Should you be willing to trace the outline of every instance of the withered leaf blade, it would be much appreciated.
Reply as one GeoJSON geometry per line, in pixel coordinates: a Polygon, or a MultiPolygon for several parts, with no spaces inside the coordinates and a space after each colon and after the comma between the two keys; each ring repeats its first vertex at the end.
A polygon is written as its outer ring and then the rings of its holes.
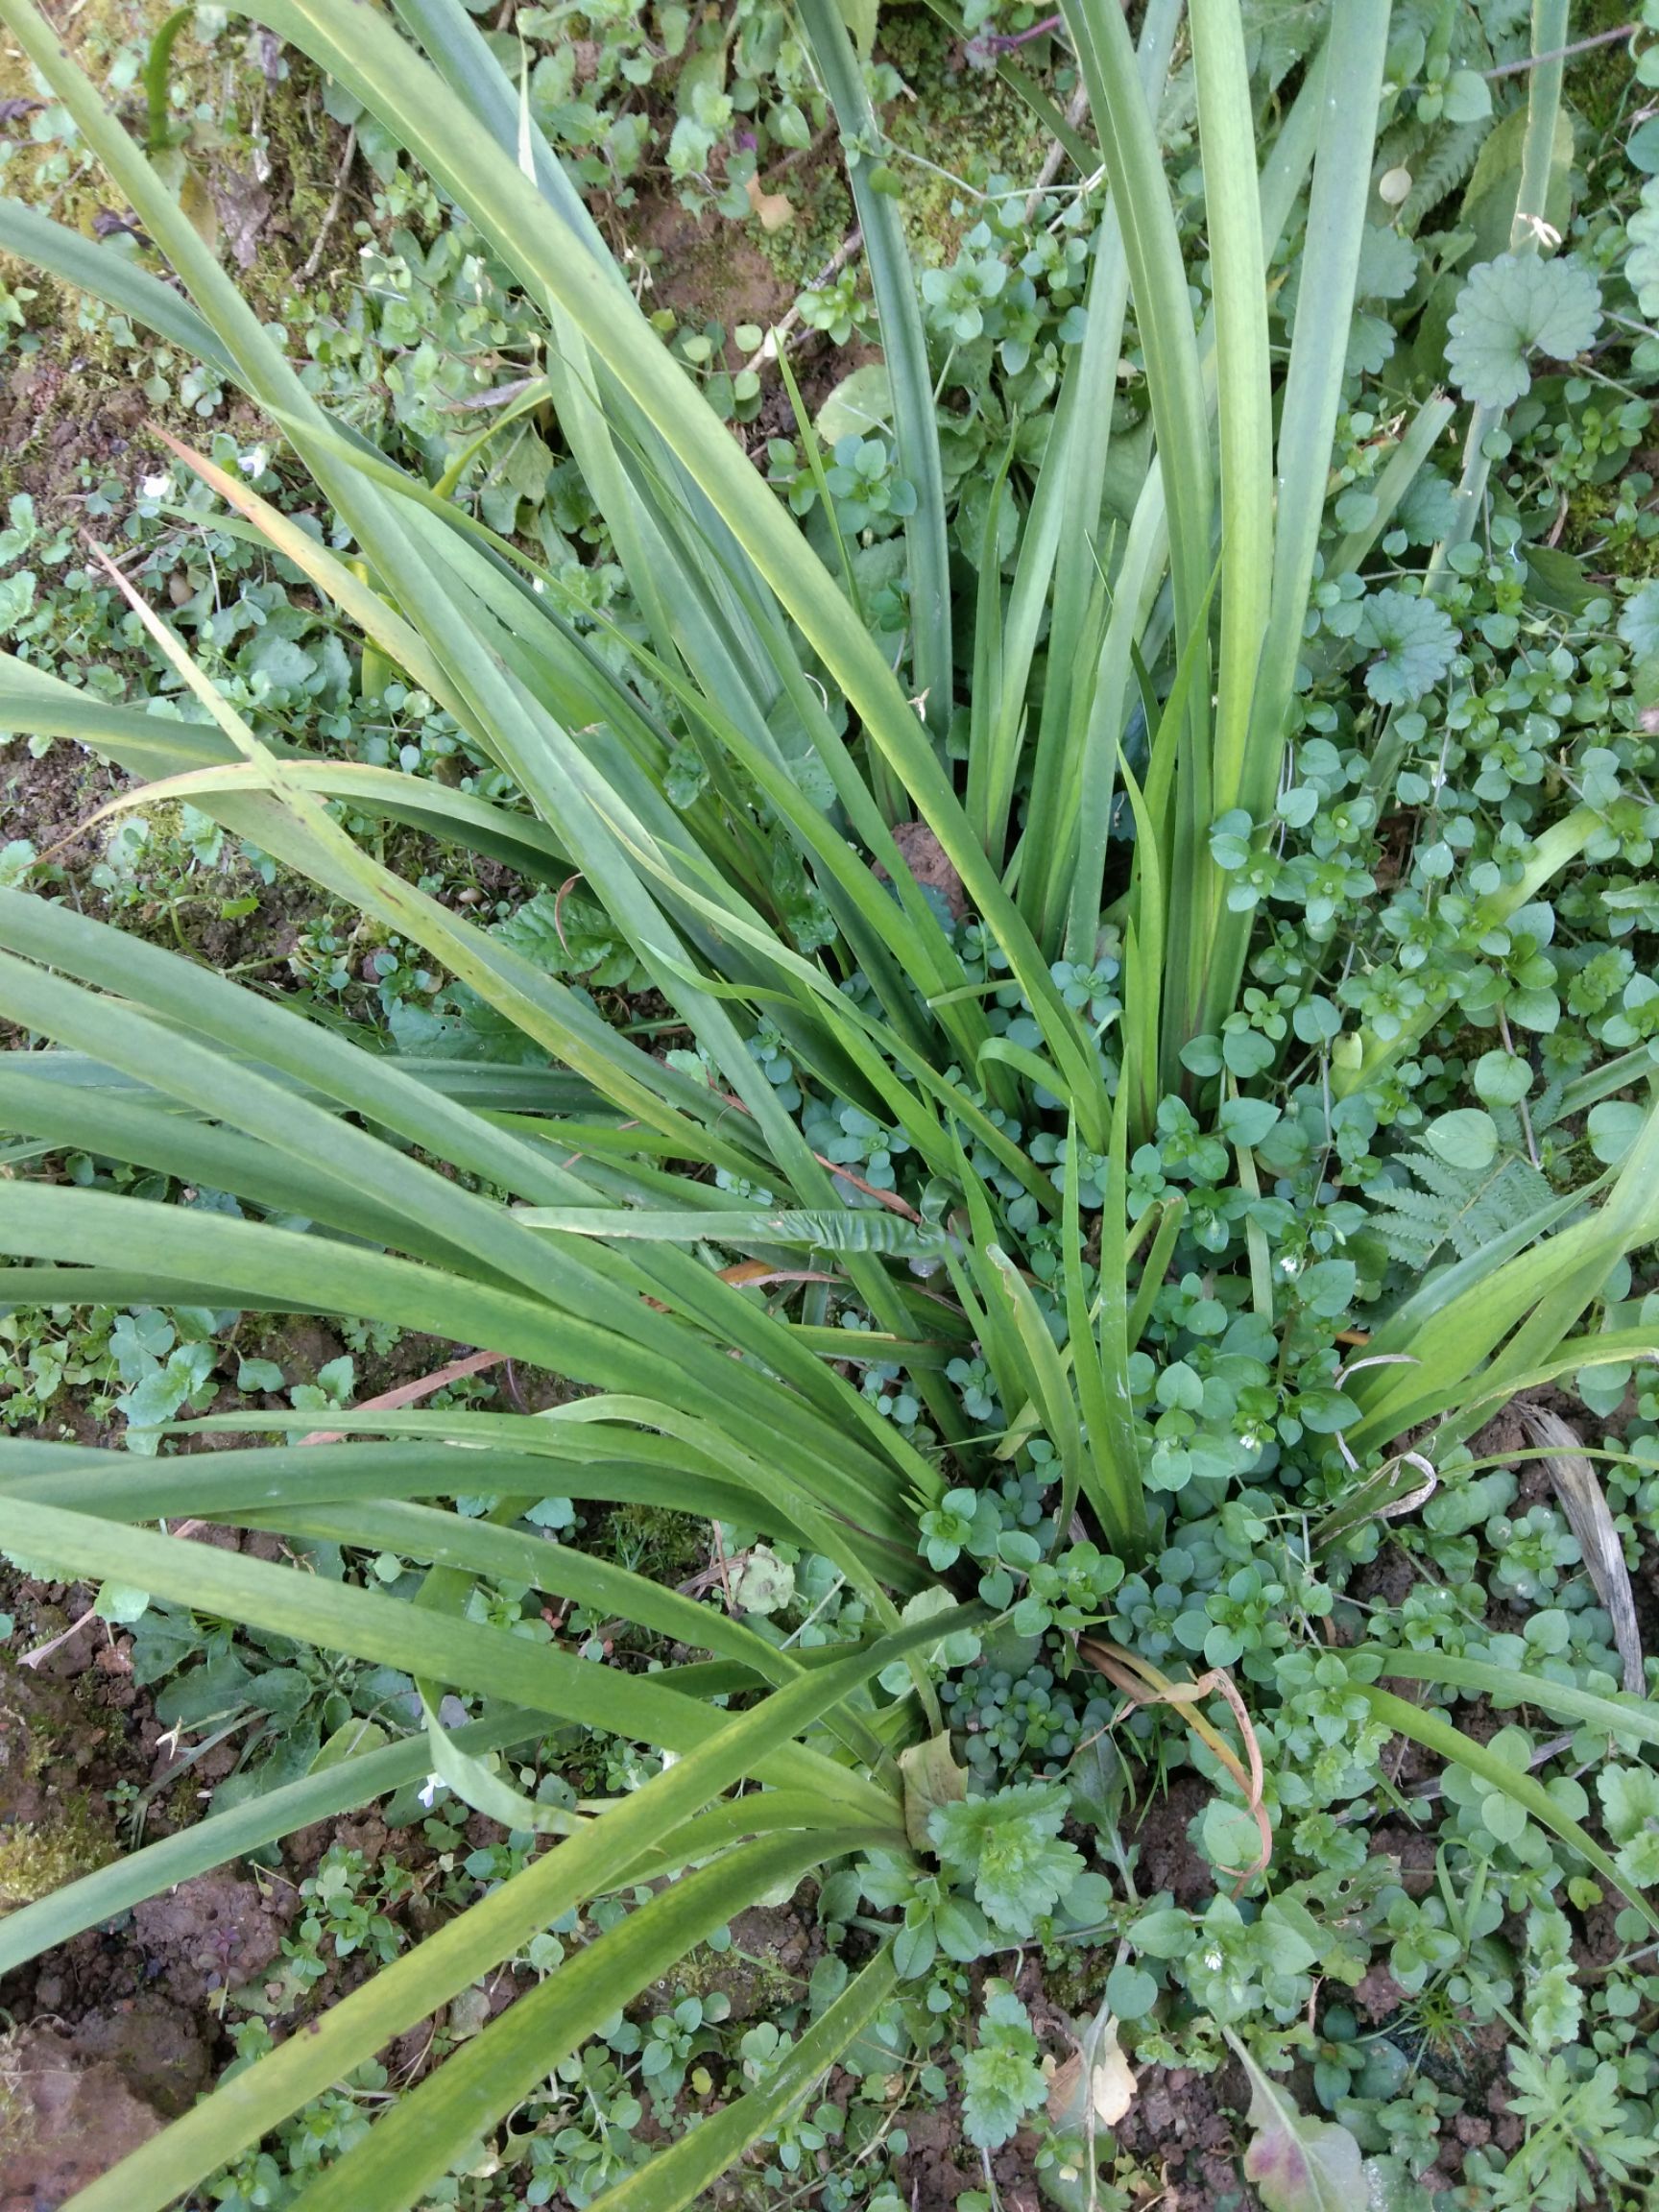
{"type": "Polygon", "coordinates": [[[1550,1455],[1544,1461],[1599,1598],[1611,1618],[1625,1693],[1641,1696],[1646,1691],[1644,1657],[1629,1575],[1605,1495],[1575,1431],[1562,1417],[1549,1409],[1522,1402],[1517,1408],[1527,1434],[1550,1455]]]}
{"type": "Polygon", "coordinates": [[[1053,2126],[1091,2134],[1095,2126],[1115,2128],[1129,2110],[1137,2092],[1137,2078],[1118,2041],[1117,2021],[1104,2007],[1085,2027],[1077,2049],[1056,2068],[1050,2080],[1046,2109],[1053,2126]]]}
{"type": "Polygon", "coordinates": [[[965,1799],[967,1772],[953,1758],[949,1732],[901,1750],[898,1757],[903,1787],[904,1819],[907,1838],[915,1850],[931,1853],[933,1846],[927,1824],[930,1814],[941,1806],[965,1799]]]}

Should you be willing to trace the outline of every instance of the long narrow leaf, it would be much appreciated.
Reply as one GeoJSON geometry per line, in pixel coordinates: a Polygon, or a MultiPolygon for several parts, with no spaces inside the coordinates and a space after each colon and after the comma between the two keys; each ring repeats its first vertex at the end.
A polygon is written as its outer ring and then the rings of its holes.
{"type": "MultiPolygon", "coordinates": [[[[717,1727],[701,1749],[683,1758],[583,1832],[553,1849],[336,2006],[315,2033],[290,2038],[84,2192],[82,2212],[156,2212],[435,2008],[448,2001],[567,1909],[628,1879],[654,1844],[879,1668],[909,1647],[943,1632],[933,1623],[815,1674],[734,1719],[716,1715],[717,1727]]],[[[844,1817],[830,1799],[830,1821],[844,1817]]]]}
{"type": "MultiPolygon", "coordinates": [[[[75,1935],[112,1920],[136,1905],[316,1822],[333,1818],[420,1779],[431,1765],[424,1736],[346,1756],[289,1784],[201,1820],[6,1914],[0,1921],[0,1975],[67,1941],[75,1935]]],[[[545,1718],[524,1709],[515,1709],[456,1730],[456,1742],[476,1755],[530,1741],[544,1731],[545,1718]]]]}
{"type": "Polygon", "coordinates": [[[892,398],[897,467],[915,490],[915,508],[904,520],[915,686],[926,724],[941,744],[950,722],[954,680],[945,493],[930,369],[914,276],[896,199],[872,184],[879,129],[837,0],[799,0],[801,18],[830,100],[848,159],[849,179],[871,276],[892,398]]]}

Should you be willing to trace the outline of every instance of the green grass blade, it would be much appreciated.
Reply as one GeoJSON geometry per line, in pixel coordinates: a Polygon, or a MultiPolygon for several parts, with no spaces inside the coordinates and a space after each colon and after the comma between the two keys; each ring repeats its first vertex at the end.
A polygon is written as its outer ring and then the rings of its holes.
{"type": "Polygon", "coordinates": [[[1064,12],[1101,138],[1101,150],[1121,228],[1147,376],[1169,520],[1170,555],[1177,629],[1185,637],[1190,629],[1210,576],[1213,496],[1208,415],[1178,228],[1154,130],[1121,8],[1109,0],[1068,0],[1064,12]]]}
{"type": "MultiPolygon", "coordinates": [[[[139,1528],[102,1522],[12,1497],[0,1503],[0,1538],[9,1550],[94,1579],[113,1576],[181,1605],[417,1675],[430,1676],[467,1694],[500,1697],[602,1731],[623,1732],[687,1755],[718,1730],[723,1716],[645,1677],[599,1668],[481,1623],[421,1612],[405,1601],[139,1528]]],[[[820,1756],[793,1748],[771,1754],[757,1773],[798,1787],[822,1787],[829,1769],[820,1756]]],[[[880,1817],[881,1793],[851,1773],[842,1775],[848,1807],[880,1817]]]]}
{"type": "MultiPolygon", "coordinates": [[[[15,1255],[152,1270],[157,1278],[213,1286],[211,1302],[265,1311],[272,1300],[290,1300],[302,1310],[391,1321],[463,1345],[489,1347],[606,1388],[637,1391],[647,1400],[656,1387],[672,1387],[678,1406],[720,1431],[743,1428],[786,1466],[809,1473],[815,1498],[784,1492],[792,1517],[840,1515],[860,1527],[883,1495],[867,1479],[861,1455],[784,1393],[723,1356],[673,1358],[672,1336],[655,1350],[533,1301],[379,1253],[230,1217],[77,1190],[46,1188],[0,1182],[0,1248],[15,1255]]],[[[845,1555],[845,1549],[827,1528],[822,1550],[845,1555]]],[[[660,1318],[642,1308],[641,1324],[660,1318]]]]}
{"type": "Polygon", "coordinates": [[[294,2212],[406,2212],[469,2145],[481,2139],[557,2065],[639,1991],[768,1892],[782,1887],[858,1839],[859,1831],[827,1823],[818,1832],[752,1841],[685,1875],[580,1950],[386,2110],[376,2126],[297,2198],[294,2212]]]}
{"type": "Polygon", "coordinates": [[[903,523],[909,571],[913,681],[926,726],[941,746],[950,725],[954,686],[945,493],[932,380],[915,279],[897,201],[870,183],[881,132],[837,0],[799,0],[800,16],[836,117],[876,302],[892,399],[897,468],[915,489],[916,506],[903,523]]]}
{"type": "MultiPolygon", "coordinates": [[[[1234,572],[1224,587],[1222,698],[1219,711],[1214,812],[1240,806],[1260,824],[1269,818],[1282,769],[1286,724],[1329,483],[1333,437],[1341,397],[1365,214],[1372,186],[1372,162],[1390,12],[1389,0],[1356,0],[1334,12],[1325,51],[1314,66],[1323,105],[1289,364],[1281,401],[1277,467],[1277,551],[1270,523],[1258,513],[1247,539],[1261,564],[1254,586],[1234,572]],[[1227,690],[1227,637],[1235,612],[1250,626],[1239,644],[1239,693],[1227,690]]],[[[1190,1025],[1197,1033],[1214,1033],[1235,1004],[1253,917],[1227,909],[1220,877],[1205,855],[1210,939],[1196,959],[1190,1025]]],[[[1227,348],[1225,274],[1242,271],[1243,243],[1219,268],[1216,294],[1224,482],[1223,564],[1239,525],[1226,494],[1229,394],[1239,391],[1238,358],[1227,348]]],[[[1235,445],[1259,437],[1263,457],[1271,453],[1271,422],[1238,423],[1235,445]]],[[[1264,351],[1265,280],[1260,267],[1252,273],[1250,292],[1261,311],[1264,351]]],[[[1229,0],[1194,13],[1194,23],[1216,14],[1238,22],[1229,0]]],[[[1261,489],[1254,469],[1249,478],[1252,500],[1261,489]]]]}
{"type": "Polygon", "coordinates": [[[909,1258],[937,1256],[946,1248],[946,1234],[885,1211],[776,1210],[738,1209],[712,1212],[595,1208],[520,1209],[515,1216],[525,1227],[585,1236],[681,1242],[753,1243],[806,1247],[830,1253],[880,1253],[909,1258]]]}
{"type": "MultiPolygon", "coordinates": [[[[71,1146],[96,1156],[144,1166],[187,1185],[196,1183],[233,1194],[276,1214],[296,1214],[371,1243],[400,1245],[415,1256],[466,1272],[477,1272],[463,1250],[428,1234],[406,1215],[366,1200],[350,1182],[310,1163],[280,1158],[261,1144],[203,1119],[129,1097],[54,1084],[0,1063],[0,1130],[38,1137],[57,1148],[71,1146]]],[[[0,955],[0,1002],[4,1002],[5,959],[0,955]]],[[[13,1054],[13,1062],[40,1056],[13,1054]]]]}
{"type": "MultiPolygon", "coordinates": [[[[28,1447],[0,1437],[0,1498],[13,1497],[120,1521],[197,1517],[228,1521],[267,1508],[275,1492],[296,1510],[350,1501],[451,1498],[458,1479],[453,1444],[468,1447],[467,1476],[503,1497],[538,1500],[545,1495],[653,1506],[667,1512],[758,1526],[775,1535],[808,1546],[772,1483],[763,1492],[709,1471],[702,1455],[683,1441],[643,1430],[556,1423],[541,1417],[457,1413],[379,1414],[349,1410],[328,1415],[333,1430],[353,1436],[391,1434],[396,1441],[304,1447],[281,1445],[149,1459],[140,1475],[131,1455],[63,1446],[28,1447]]],[[[228,1433],[283,1423],[292,1431],[313,1428],[316,1415],[243,1415],[189,1424],[170,1425],[171,1432],[228,1433]]]]}
{"type": "Polygon", "coordinates": [[[675,2212],[704,2200],[704,2193],[741,2157],[746,2149],[778,2125],[798,2105],[891,1998],[898,1983],[890,1946],[884,1946],[834,2003],[787,2050],[759,2086],[709,2117],[637,2170],[592,2200],[589,2212],[675,2212]]]}
{"type": "Polygon", "coordinates": [[[1421,1419],[1440,1417],[1471,1394],[1471,1379],[1495,1392],[1516,1376],[1545,1363],[1575,1328],[1622,1257],[1659,1238],[1659,1100],[1654,1101],[1603,1205],[1550,1239],[1494,1267],[1484,1253],[1458,1274],[1458,1292],[1426,1318],[1412,1302],[1372,1337],[1371,1352],[1405,1353],[1411,1363],[1370,1369],[1355,1386],[1364,1416],[1348,1439],[1355,1451],[1386,1444],[1421,1419]],[[1483,1376],[1479,1367],[1512,1331],[1517,1332],[1483,1376]]]}
{"type": "MultiPolygon", "coordinates": [[[[316,1091],[496,1185],[551,1203],[580,1203],[591,1193],[544,1151],[520,1141],[409,1073],[405,1064],[373,1054],[171,952],[79,916],[72,909],[17,892],[0,891],[0,945],[118,997],[137,1001],[165,1022],[204,1037],[308,1092],[316,1091]]],[[[676,1110],[682,1099],[701,1112],[711,1111],[707,1092],[662,1070],[665,1080],[651,1105],[651,1118],[667,1116],[674,1125],[672,1142],[698,1157],[698,1132],[676,1110]]],[[[638,1049],[616,1038],[631,1093],[634,1066],[655,1067],[638,1049]]],[[[611,1035],[595,1017],[599,1037],[611,1035]]]]}
{"type": "Polygon", "coordinates": [[[1126,1341],[1131,1351],[1138,1346],[1146,1327],[1158,1292],[1162,1287],[1185,1212],[1185,1196],[1179,1195],[1166,1200],[1158,1210],[1158,1219],[1151,1248],[1142,1267],[1126,1331],[1126,1341]]]}
{"type": "MultiPolygon", "coordinates": [[[[274,1791],[199,1821],[73,1882],[0,1918],[0,1975],[155,1896],[318,1821],[331,1819],[421,1778],[431,1764],[424,1736],[354,1754],[274,1791]]],[[[545,1731],[544,1717],[518,1708],[457,1729],[455,1739],[469,1753],[479,1754],[536,1739],[545,1731]]]]}
{"type": "Polygon", "coordinates": [[[1254,118],[1241,12],[1237,0],[1192,0],[1190,8],[1214,314],[1220,454],[1221,639],[1213,747],[1213,805],[1217,813],[1236,805],[1246,788],[1251,712],[1270,598],[1274,586],[1273,442],[1264,261],[1254,118]]]}
{"type": "Polygon", "coordinates": [[[108,303],[187,355],[209,365],[228,380],[240,385],[243,376],[235,359],[209,324],[173,287],[148,272],[114,245],[100,245],[19,201],[0,197],[0,245],[19,258],[108,303]]]}
{"type": "Polygon", "coordinates": [[[416,1503],[372,1499],[359,1503],[302,1506],[288,1502],[239,1512],[230,1523],[393,1553],[477,1577],[517,1583],[579,1605],[596,1617],[625,1619],[677,1644],[746,1666],[762,1681],[781,1683],[798,1675],[800,1662],[722,1611],[574,1547],[465,1515],[416,1503]]]}
{"type": "MultiPolygon", "coordinates": [[[[1103,1497],[1095,1477],[1095,1466],[1084,1444],[1077,1401],[1047,1325],[1028,1286],[1005,1252],[992,1243],[985,1254],[1009,1309],[1023,1357],[1024,1375],[1030,1397],[1042,1413],[1044,1426],[1061,1460],[1062,1479],[1058,1509],[1061,1542],[1065,1542],[1079,1491],[1088,1496],[1096,1512],[1111,1517],[1113,1502],[1103,1497]]],[[[1114,1526],[1107,1532],[1115,1541],[1119,1532],[1114,1526]]]]}
{"type": "Polygon", "coordinates": [[[590,264],[555,252],[530,186],[487,145],[457,143],[452,115],[423,68],[372,15],[354,19],[350,39],[340,38],[338,18],[318,0],[269,0],[272,25],[305,48],[383,115],[424,167],[459,198],[503,256],[532,283],[559,300],[599,359],[653,422],[839,684],[868,735],[939,836],[979,913],[1006,950],[1057,1061],[1067,1065],[1086,1128],[1103,1135],[1106,1104],[1092,1065],[1078,1050],[1073,1023],[1024,925],[977,842],[912,707],[839,591],[825,589],[826,571],[730,438],[635,312],[590,264]]]}
{"type": "Polygon", "coordinates": [[[967,800],[969,817],[989,858],[1001,868],[1019,762],[1018,721],[1000,712],[1006,685],[1003,592],[998,543],[1015,445],[1010,440],[994,480],[981,531],[975,605],[968,760],[967,800]]]}
{"type": "Polygon", "coordinates": [[[1369,493],[1375,506],[1365,521],[1344,535],[1330,556],[1326,572],[1333,576],[1358,571],[1381,536],[1386,531],[1404,497],[1456,412],[1455,402],[1438,392],[1419,404],[1407,429],[1384,465],[1369,493]]]}
{"type": "MultiPolygon", "coordinates": [[[[569,1840],[560,1844],[336,2006],[314,2034],[296,2036],[250,2068],[84,2192],[80,2212],[162,2212],[162,2208],[408,2027],[443,2006],[574,1904],[624,1883],[658,1842],[895,1657],[945,1632],[937,1621],[811,1675],[735,1719],[714,1714],[717,1727],[701,1750],[685,1757],[569,1840]]],[[[830,1798],[826,1820],[838,1823],[846,1813],[830,1798]]],[[[902,1830],[893,1806],[894,1832],[902,1848],[902,1830]]]]}
{"type": "Polygon", "coordinates": [[[1499,1710],[1523,1704],[1538,1707],[1559,1719],[1588,1726],[1622,1744],[1626,1738],[1659,1748],[1659,1707],[1650,1699],[1602,1695],[1544,1675],[1449,1653],[1413,1651],[1382,1645],[1358,1646],[1347,1655],[1357,1661],[1379,1661],[1384,1676],[1431,1683],[1488,1698],[1499,1710]]]}
{"type": "MultiPolygon", "coordinates": [[[[304,1165],[306,1148],[350,1169],[361,1190],[378,1190],[386,1205],[419,1223],[422,1238],[443,1220],[457,1250],[494,1253],[500,1273],[544,1289],[560,1286],[585,1316],[605,1313],[621,1335],[652,1334],[672,1367],[684,1358],[671,1329],[638,1300],[642,1289],[685,1308],[719,1340],[745,1344],[794,1382],[806,1400],[868,1433],[884,1458],[896,1452],[913,1475],[923,1469],[873,1409],[791,1341],[789,1333],[689,1256],[663,1247],[653,1253],[649,1276],[590,1243],[568,1253],[557,1276],[549,1279],[541,1242],[527,1230],[521,1264],[508,1257],[509,1217],[333,1118],[298,1106],[287,1090],[269,1089],[235,1061],[220,1063],[103,1000],[83,1005],[65,985],[39,978],[27,1001],[28,1018],[49,1024],[82,1019],[91,1046],[107,1053],[125,1037],[130,1067],[159,1085],[182,1085],[192,1105],[210,1097],[228,1123],[256,1128],[304,1165]]],[[[166,1021],[183,1022],[331,1092],[339,1102],[498,1184],[567,1205],[594,1195],[551,1160],[445,1100],[392,1067],[172,955],[21,895],[0,893],[0,940],[149,1004],[166,1021]]],[[[306,1295],[272,1281],[258,1289],[248,1275],[247,1302],[306,1295]]],[[[805,1408],[774,1395],[773,1411],[792,1427],[805,1408]]],[[[760,1379],[739,1369],[732,1386],[750,1396],[760,1379]]],[[[173,1273],[196,1281],[193,1267],[180,1259],[173,1273]]],[[[120,1215],[121,1223],[135,1230],[145,1216],[120,1215]]]]}
{"type": "MultiPolygon", "coordinates": [[[[892,673],[838,591],[825,591],[823,566],[627,299],[589,257],[562,251],[565,231],[512,160],[478,133],[457,127],[463,110],[432,72],[373,11],[354,11],[348,33],[336,10],[319,0],[269,0],[271,27],[301,44],[382,117],[439,183],[466,204],[485,237],[537,296],[553,300],[618,387],[651,422],[689,481],[801,629],[861,720],[864,733],[938,832],[982,917],[1004,946],[1058,1063],[1067,1066],[1087,1133],[1104,1131],[1106,1100],[1036,946],[972,834],[949,779],[892,673]]],[[[349,473],[307,430],[292,434],[397,602],[466,685],[479,718],[514,748],[514,771],[544,813],[558,814],[574,852],[636,943],[671,943],[593,807],[562,735],[537,720],[454,610],[456,583],[434,565],[434,544],[394,522],[380,494],[349,473]]],[[[316,411],[281,356],[100,100],[21,0],[0,0],[3,14],[240,359],[260,400],[304,423],[316,411]]],[[[686,1000],[733,1087],[758,1116],[768,1111],[745,1053],[707,994],[686,1000]]],[[[672,972],[663,971],[668,997],[681,991],[672,972]]]]}
{"type": "Polygon", "coordinates": [[[1097,1315],[1088,1311],[1082,1274],[1081,1224],[1076,1210],[1077,1175],[1068,1175],[1067,1301],[1069,1327],[1093,1476],[1091,1495],[1112,1548],[1132,1561],[1143,1554],[1146,1539],[1146,1517],[1128,1373],[1127,1300],[1123,1193],[1127,1117],[1115,1118],[1100,1220],[1097,1315]]]}
{"type": "Polygon", "coordinates": [[[1434,1712],[1430,1712],[1371,1684],[1356,1683],[1355,1687],[1368,1700],[1375,1715],[1402,1735],[1450,1763],[1462,1767],[1520,1807],[1542,1826],[1570,1845],[1617,1894],[1623,1896],[1655,1933],[1659,1935],[1659,1914],[1620,1873],[1611,1858],[1578,1822],[1568,1815],[1535,1776],[1517,1768],[1434,1712]]]}
{"type": "MultiPolygon", "coordinates": [[[[1094,663],[1099,642],[1088,616],[1104,564],[1100,556],[1103,493],[1112,447],[1111,427],[1129,288],[1129,272],[1116,203],[1109,199],[1102,212],[1086,298],[1087,325],[1082,343],[1071,358],[1045,461],[1040,494],[1058,476],[1059,517],[1046,677],[1029,814],[1044,851],[1065,759],[1072,692],[1094,663]]],[[[1181,0],[1152,0],[1146,9],[1138,50],[1140,79],[1149,112],[1156,116],[1165,92],[1181,11],[1181,0]]],[[[1115,757],[1118,730],[1114,726],[1106,738],[1109,757],[1115,757]]],[[[1023,909],[1035,918],[1037,908],[1026,899],[1023,909]]]]}
{"type": "Polygon", "coordinates": [[[616,280],[621,280],[597,224],[537,124],[523,113],[519,98],[473,20],[457,0],[395,0],[397,11],[449,83],[504,151],[517,156],[528,142],[531,171],[539,190],[571,233],[586,246],[597,264],[616,280]]]}
{"type": "MultiPolygon", "coordinates": [[[[1314,164],[1294,327],[1283,398],[1278,451],[1278,544],[1272,578],[1272,607],[1262,655],[1260,702],[1251,736],[1252,771],[1223,805],[1241,805],[1260,820],[1275,797],[1286,710],[1293,685],[1320,527],[1326,504],[1335,421],[1341,396],[1361,241],[1372,179],[1372,156],[1390,14],[1389,0],[1353,0],[1334,12],[1321,62],[1321,129],[1314,164]]],[[[1436,408],[1431,402],[1413,425],[1400,458],[1434,443],[1436,408]]]]}

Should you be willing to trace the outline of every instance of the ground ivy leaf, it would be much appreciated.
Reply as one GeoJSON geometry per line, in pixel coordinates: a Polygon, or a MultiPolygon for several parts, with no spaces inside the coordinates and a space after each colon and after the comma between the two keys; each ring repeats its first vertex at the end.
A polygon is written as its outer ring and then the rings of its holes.
{"type": "Polygon", "coordinates": [[[1390,227],[1367,225],[1362,234],[1356,292],[1358,299],[1400,299],[1409,292],[1416,277],[1419,257],[1416,246],[1407,238],[1390,227]]]}
{"type": "Polygon", "coordinates": [[[1358,638],[1378,655],[1366,669],[1364,679],[1367,691],[1381,705],[1402,706],[1414,702],[1440,681],[1451,665],[1457,642],[1457,630],[1435,603],[1397,589],[1385,589],[1368,595],[1362,609],[1358,638]]]}
{"type": "Polygon", "coordinates": [[[1395,333],[1387,321],[1381,317],[1357,310],[1349,326],[1344,367],[1345,375],[1372,376],[1378,374],[1392,357],[1395,349],[1395,333]]]}
{"type": "Polygon", "coordinates": [[[1624,270],[1626,279],[1636,295],[1640,311],[1646,318],[1659,314],[1659,177],[1652,177],[1645,186],[1639,206],[1627,223],[1627,237],[1630,249],[1624,270]]]}
{"type": "Polygon", "coordinates": [[[1649,582],[1637,590],[1624,605],[1618,621],[1618,632],[1638,659],[1647,659],[1659,654],[1659,582],[1649,582]]]}
{"type": "Polygon", "coordinates": [[[1530,386],[1529,354],[1536,350],[1559,360],[1571,359],[1592,344],[1600,324],[1600,293],[1595,273],[1570,255],[1547,260],[1538,255],[1508,253],[1476,267],[1460,293],[1449,328],[1447,358],[1450,374],[1467,401],[1502,408],[1520,398],[1530,386]]]}

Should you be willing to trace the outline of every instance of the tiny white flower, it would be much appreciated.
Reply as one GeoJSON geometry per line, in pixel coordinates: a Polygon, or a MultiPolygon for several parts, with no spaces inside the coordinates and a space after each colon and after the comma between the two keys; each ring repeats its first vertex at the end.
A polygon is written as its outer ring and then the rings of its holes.
{"type": "Polygon", "coordinates": [[[169,473],[163,472],[149,474],[142,479],[141,488],[142,494],[148,498],[158,498],[163,496],[172,489],[172,481],[169,473]]]}
{"type": "Polygon", "coordinates": [[[435,1773],[429,1775],[418,1794],[421,1803],[428,1810],[432,1810],[438,1789],[442,1786],[442,1777],[435,1773]]]}
{"type": "Polygon", "coordinates": [[[268,451],[263,445],[256,445],[239,456],[239,466],[243,473],[251,477],[255,477],[264,471],[268,463],[268,451]]]}

